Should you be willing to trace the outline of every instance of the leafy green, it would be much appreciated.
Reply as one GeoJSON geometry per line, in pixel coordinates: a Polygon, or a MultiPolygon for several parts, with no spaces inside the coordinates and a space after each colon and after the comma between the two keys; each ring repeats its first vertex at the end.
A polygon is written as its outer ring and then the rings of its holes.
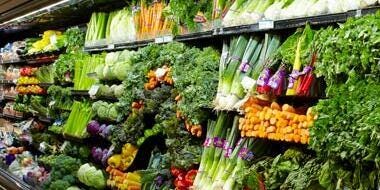
{"type": "Polygon", "coordinates": [[[359,77],[364,78],[368,73],[378,77],[380,73],[380,67],[378,61],[380,54],[379,48],[380,42],[380,11],[375,14],[369,15],[359,18],[360,19],[352,18],[348,19],[346,23],[342,24],[339,28],[334,29],[331,27],[319,31],[315,43],[320,53],[316,65],[316,73],[320,76],[324,76],[327,83],[332,84],[336,82],[342,82],[359,77]]]}
{"type": "Polygon", "coordinates": [[[67,29],[64,34],[66,37],[67,44],[66,51],[68,53],[74,52],[81,51],[84,45],[85,37],[85,32],[77,27],[72,27],[68,29],[67,29]]]}
{"type": "Polygon", "coordinates": [[[307,26],[303,29],[299,28],[294,34],[287,38],[287,39],[280,47],[277,52],[277,58],[281,59],[284,63],[291,65],[293,65],[294,61],[295,61],[295,57],[298,41],[299,40],[301,40],[301,63],[302,65],[306,65],[308,64],[310,59],[309,58],[311,54],[311,50],[313,47],[314,32],[311,28],[310,25],[305,25],[307,26]]]}
{"type": "Polygon", "coordinates": [[[195,16],[199,13],[197,12],[203,12],[206,19],[210,19],[211,17],[212,12],[213,2],[212,0],[201,0],[197,1],[191,0],[171,0],[169,3],[170,11],[166,10],[166,16],[172,19],[176,24],[177,25],[173,27],[173,29],[172,33],[176,35],[177,34],[179,33],[179,27],[181,26],[185,26],[190,31],[195,31],[197,27],[197,23],[194,20],[195,16]]]}
{"type": "Polygon", "coordinates": [[[51,190],[66,189],[77,182],[76,174],[80,166],[80,160],[64,155],[59,155],[54,158],[54,162],[51,163],[51,165],[52,169],[50,174],[50,178],[48,182],[44,184],[44,189],[51,190]]]}
{"type": "Polygon", "coordinates": [[[173,77],[175,81],[174,85],[182,99],[178,103],[178,110],[193,124],[200,124],[206,121],[209,116],[209,111],[205,111],[205,108],[210,108],[213,100],[216,94],[218,81],[218,61],[220,56],[218,52],[211,48],[206,48],[203,50],[192,48],[187,51],[184,55],[186,62],[179,62],[173,66],[173,77]],[[187,71],[192,71],[191,76],[187,71]]]}

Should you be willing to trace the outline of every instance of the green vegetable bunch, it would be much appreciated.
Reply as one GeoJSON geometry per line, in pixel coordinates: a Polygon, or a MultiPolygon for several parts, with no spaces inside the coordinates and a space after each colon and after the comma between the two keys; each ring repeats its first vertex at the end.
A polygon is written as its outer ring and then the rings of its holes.
{"type": "Polygon", "coordinates": [[[201,124],[209,118],[209,112],[204,109],[212,107],[212,101],[216,95],[218,82],[218,63],[220,56],[218,52],[211,48],[206,48],[202,50],[195,48],[187,50],[184,56],[187,61],[178,63],[173,66],[173,73],[174,85],[181,98],[178,102],[178,110],[189,120],[190,124],[201,124]],[[193,74],[189,75],[189,70],[193,74]]]}
{"type": "Polygon", "coordinates": [[[333,166],[326,166],[325,173],[330,173],[332,180],[328,184],[320,182],[326,186],[335,186],[341,183],[349,183],[353,189],[373,189],[378,187],[373,183],[379,179],[380,153],[379,155],[380,147],[380,99],[378,89],[380,89],[380,84],[368,78],[367,80],[353,81],[347,84],[338,84],[331,86],[330,91],[331,98],[319,102],[314,110],[318,113],[318,118],[315,122],[314,126],[310,129],[310,147],[314,150],[321,156],[342,165],[341,169],[347,171],[351,177],[347,177],[343,180],[340,176],[342,172],[335,173],[333,166]],[[346,164],[354,166],[348,168],[342,167],[346,164]],[[373,176],[369,178],[372,182],[368,183],[368,176],[373,176]]]}
{"type": "Polygon", "coordinates": [[[357,19],[353,18],[348,19],[346,23],[342,24],[339,28],[334,29],[330,27],[319,31],[315,43],[319,53],[316,65],[316,73],[320,76],[324,76],[328,84],[332,84],[338,81],[343,83],[350,79],[363,78],[367,75],[380,76],[380,68],[379,63],[380,53],[379,49],[380,45],[380,11],[375,14],[366,16],[357,19]]]}
{"type": "Polygon", "coordinates": [[[92,104],[92,110],[99,119],[104,121],[113,121],[120,122],[122,119],[124,115],[121,111],[121,105],[120,107],[119,103],[109,103],[102,101],[98,101],[92,104]]]}
{"type": "Polygon", "coordinates": [[[65,190],[78,182],[78,180],[76,176],[79,168],[81,164],[79,160],[65,155],[60,155],[56,157],[55,156],[54,162],[51,164],[52,168],[49,181],[45,184],[44,185],[44,189],[51,190],[65,190]]]}
{"type": "Polygon", "coordinates": [[[85,32],[79,28],[77,27],[71,27],[64,32],[64,34],[66,37],[66,41],[67,45],[66,48],[66,52],[69,53],[80,51],[81,51],[84,45],[85,39],[85,32]]]}

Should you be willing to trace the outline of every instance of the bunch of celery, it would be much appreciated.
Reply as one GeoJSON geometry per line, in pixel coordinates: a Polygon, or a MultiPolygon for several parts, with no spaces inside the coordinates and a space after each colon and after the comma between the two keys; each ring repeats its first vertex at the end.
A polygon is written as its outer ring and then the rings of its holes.
{"type": "Polygon", "coordinates": [[[228,11],[223,19],[223,25],[226,26],[232,26],[249,24],[253,24],[259,21],[263,16],[263,14],[268,7],[272,5],[275,1],[273,0],[236,0],[232,5],[228,11]]]}
{"type": "Polygon", "coordinates": [[[237,175],[253,157],[253,153],[251,150],[255,144],[255,154],[261,154],[265,148],[263,143],[252,139],[249,140],[240,138],[238,131],[238,127],[239,117],[237,116],[233,118],[229,114],[221,112],[216,122],[210,122],[208,128],[207,136],[205,142],[199,169],[193,185],[194,189],[234,189],[238,188],[236,181],[237,175]]]}
{"type": "Polygon", "coordinates": [[[82,102],[74,101],[73,105],[72,106],[72,110],[64,126],[63,130],[63,134],[68,136],[77,138],[82,139],[88,136],[88,134],[86,130],[86,127],[88,123],[93,116],[91,106],[92,105],[88,102],[82,102]]]}
{"type": "Polygon", "coordinates": [[[88,23],[86,36],[85,38],[85,42],[87,43],[96,41],[101,39],[105,39],[106,35],[106,29],[108,18],[108,13],[100,12],[93,12],[91,18],[89,23],[88,23]]]}
{"type": "Polygon", "coordinates": [[[90,57],[91,56],[83,54],[81,59],[77,59],[74,65],[74,71],[75,69],[74,78],[74,90],[88,90],[91,86],[97,82],[97,79],[88,76],[88,72],[89,73],[93,72],[95,68],[99,65],[104,64],[104,55],[93,55],[90,57]]]}
{"type": "Polygon", "coordinates": [[[249,91],[254,88],[254,84],[246,84],[257,79],[261,71],[263,70],[265,63],[280,45],[280,40],[278,36],[270,36],[266,34],[263,40],[256,36],[251,37],[241,36],[238,38],[232,39],[228,50],[226,43],[223,48],[223,53],[220,62],[218,92],[214,102],[216,110],[232,110],[239,101],[246,95],[246,91],[249,91]],[[247,80],[248,77],[252,80],[247,80]]]}
{"type": "Polygon", "coordinates": [[[108,18],[106,34],[107,41],[112,43],[119,42],[132,41],[136,40],[136,32],[134,20],[134,17],[131,10],[127,9],[123,9],[118,11],[109,13],[109,18],[108,18]]]}

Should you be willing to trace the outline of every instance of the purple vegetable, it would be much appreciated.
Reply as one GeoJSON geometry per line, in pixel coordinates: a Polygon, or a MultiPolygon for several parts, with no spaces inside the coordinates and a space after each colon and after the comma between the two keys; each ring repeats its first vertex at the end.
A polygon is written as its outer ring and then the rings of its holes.
{"type": "Polygon", "coordinates": [[[6,154],[5,161],[6,159],[6,164],[9,165],[13,162],[16,158],[14,154],[8,154],[7,156],[6,154]]]}
{"type": "Polygon", "coordinates": [[[115,126],[112,125],[109,125],[106,127],[101,131],[100,131],[99,135],[104,138],[107,138],[110,134],[111,129],[115,126]]]}
{"type": "Polygon", "coordinates": [[[100,129],[100,125],[97,121],[93,120],[89,122],[87,126],[87,132],[91,135],[96,135],[98,134],[100,129]]]}
{"type": "Polygon", "coordinates": [[[110,151],[106,149],[103,150],[103,155],[101,161],[104,166],[108,165],[107,164],[107,161],[111,154],[111,151],[110,151]]]}
{"type": "Polygon", "coordinates": [[[94,160],[98,161],[102,161],[101,160],[103,156],[103,152],[101,148],[93,147],[91,152],[92,154],[92,158],[93,156],[94,160]]]}

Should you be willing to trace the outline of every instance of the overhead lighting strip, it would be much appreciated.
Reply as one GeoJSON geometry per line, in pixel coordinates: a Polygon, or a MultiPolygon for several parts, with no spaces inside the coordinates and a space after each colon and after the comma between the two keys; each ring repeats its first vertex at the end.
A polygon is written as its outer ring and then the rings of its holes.
{"type": "Polygon", "coordinates": [[[62,0],[58,2],[44,7],[34,11],[30,12],[18,17],[11,19],[0,24],[1,26],[10,23],[17,21],[19,21],[25,18],[36,14],[41,13],[45,11],[50,11],[50,9],[51,9],[58,6],[68,2],[72,0],[62,0]]]}

